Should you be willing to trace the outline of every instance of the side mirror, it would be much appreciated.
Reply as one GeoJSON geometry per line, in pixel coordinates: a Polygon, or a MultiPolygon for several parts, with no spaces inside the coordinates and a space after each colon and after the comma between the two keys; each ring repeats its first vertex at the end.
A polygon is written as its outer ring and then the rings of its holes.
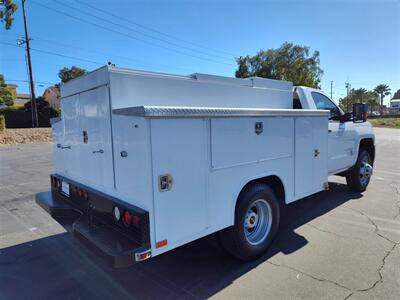
{"type": "Polygon", "coordinates": [[[367,118],[367,114],[368,110],[367,105],[362,103],[355,103],[352,108],[353,120],[354,123],[359,122],[366,122],[367,118]]]}

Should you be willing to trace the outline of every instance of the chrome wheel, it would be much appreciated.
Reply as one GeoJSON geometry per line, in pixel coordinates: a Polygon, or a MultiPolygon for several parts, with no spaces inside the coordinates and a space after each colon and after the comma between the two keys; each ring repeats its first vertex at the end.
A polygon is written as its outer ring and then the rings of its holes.
{"type": "Polygon", "coordinates": [[[365,156],[362,160],[360,166],[360,173],[359,171],[360,178],[360,182],[363,187],[367,186],[371,177],[373,172],[373,168],[370,163],[370,160],[368,156],[365,156]]]}
{"type": "Polygon", "coordinates": [[[247,241],[252,245],[256,245],[260,244],[264,242],[270,232],[272,223],[272,211],[270,206],[267,201],[262,199],[258,199],[251,204],[246,213],[244,224],[244,230],[247,241]]]}

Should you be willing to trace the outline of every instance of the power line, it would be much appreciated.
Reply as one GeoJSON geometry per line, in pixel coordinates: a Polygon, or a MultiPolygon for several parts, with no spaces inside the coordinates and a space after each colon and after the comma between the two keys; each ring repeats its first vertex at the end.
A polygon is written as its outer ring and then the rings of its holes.
{"type": "Polygon", "coordinates": [[[179,69],[191,72],[192,70],[187,68],[183,68],[178,66],[174,66],[165,64],[156,63],[144,60],[137,59],[133,59],[129,57],[119,55],[108,52],[100,51],[91,49],[63,43],[56,41],[34,36],[34,39],[45,42],[45,43],[50,44],[54,46],[54,44],[59,45],[65,48],[65,47],[78,50],[81,51],[91,53],[97,53],[95,54],[105,55],[109,57],[107,60],[111,60],[115,58],[120,58],[120,59],[136,63],[139,63],[149,65],[165,67],[170,68],[179,69]]]}
{"type": "MultiPolygon", "coordinates": [[[[85,14],[93,17],[100,20],[114,25],[144,36],[148,38],[156,40],[176,47],[185,49],[190,51],[199,53],[205,55],[231,61],[232,57],[227,58],[226,56],[222,56],[220,55],[214,54],[182,45],[155,36],[122,24],[114,22],[106,18],[101,17],[95,14],[76,8],[57,0],[54,1],[59,4],[73,10],[77,10],[85,14]]],[[[99,10],[95,7],[80,1],[74,0],[77,2],[90,7],[93,9],[99,10]]],[[[113,15],[116,19],[117,17],[120,21],[120,17],[113,15]]]]}
{"type": "MultiPolygon", "coordinates": [[[[71,59],[78,60],[86,62],[94,63],[95,64],[103,65],[106,63],[103,63],[91,60],[78,57],[71,56],[53,52],[39,49],[33,48],[29,48],[33,51],[50,55],[62,57],[71,59]]],[[[20,48],[20,47],[11,43],[5,42],[0,42],[0,44],[8,45],[11,46],[15,47],[20,48]]]]}
{"type": "Polygon", "coordinates": [[[202,60],[209,61],[215,63],[226,65],[230,65],[234,66],[234,64],[227,63],[207,58],[194,55],[187,53],[161,45],[157,44],[147,41],[141,39],[114,29],[109,28],[93,22],[86,20],[80,18],[62,11],[49,7],[45,5],[32,0],[31,1],[31,2],[39,6],[43,7],[47,9],[66,16],[84,23],[89,24],[96,27],[101,28],[104,30],[112,32],[129,38],[135,40],[157,47],[183,55],[196,58],[202,60]]]}
{"type": "MultiPolygon", "coordinates": [[[[49,55],[55,56],[62,57],[79,61],[87,62],[99,65],[104,65],[107,63],[103,62],[103,63],[98,61],[90,60],[85,58],[68,55],[66,55],[59,53],[49,51],[30,47],[31,51],[32,51],[49,55]]],[[[1,42],[0,40],[0,44],[2,44],[14,47],[20,48],[20,47],[12,43],[6,42],[1,42]]],[[[164,65],[166,67],[172,67],[174,66],[170,66],[164,65]]]]}
{"type": "MultiPolygon", "coordinates": [[[[17,79],[6,79],[7,82],[20,82],[29,83],[29,80],[17,79]]],[[[47,82],[39,81],[35,81],[36,86],[38,84],[54,85],[55,85],[55,83],[47,82]]]]}
{"type": "MultiPolygon", "coordinates": [[[[109,61],[115,58],[119,58],[123,60],[131,62],[136,64],[137,63],[144,65],[151,66],[156,66],[179,70],[183,70],[187,72],[193,72],[193,69],[176,66],[165,64],[151,62],[146,60],[134,59],[130,57],[118,55],[113,53],[95,50],[74,45],[72,45],[36,36],[32,36],[30,40],[38,41],[42,41],[53,46],[56,45],[62,46],[64,48],[69,48],[78,50],[84,52],[90,53],[94,53],[107,56],[107,59],[104,61],[109,61]]],[[[15,34],[9,34],[19,37],[21,35],[15,34]]],[[[9,45],[15,46],[13,43],[9,45]]]]}
{"type": "Polygon", "coordinates": [[[90,8],[111,16],[118,19],[134,25],[136,26],[144,29],[164,36],[169,38],[189,44],[197,47],[212,51],[229,55],[234,57],[237,56],[237,55],[224,51],[212,48],[177,37],[155,29],[148,26],[145,26],[141,24],[120,16],[112,13],[109,11],[103,10],[95,6],[85,2],[78,0],[74,0],[90,8]]]}

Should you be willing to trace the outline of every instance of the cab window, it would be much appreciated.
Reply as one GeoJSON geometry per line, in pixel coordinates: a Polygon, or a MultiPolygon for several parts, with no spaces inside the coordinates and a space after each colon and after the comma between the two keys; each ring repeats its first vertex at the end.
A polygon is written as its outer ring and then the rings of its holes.
{"type": "Polygon", "coordinates": [[[320,93],[316,92],[311,92],[312,97],[317,109],[320,110],[329,110],[331,114],[331,118],[334,117],[339,117],[341,114],[339,108],[327,97],[320,93]]]}

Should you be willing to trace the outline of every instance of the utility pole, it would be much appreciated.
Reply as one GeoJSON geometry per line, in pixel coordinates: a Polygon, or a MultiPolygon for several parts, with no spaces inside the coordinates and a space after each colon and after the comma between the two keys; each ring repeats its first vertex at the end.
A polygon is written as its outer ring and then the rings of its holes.
{"type": "Polygon", "coordinates": [[[331,79],[330,92],[331,100],[333,100],[333,82],[331,79]]]}
{"type": "MultiPolygon", "coordinates": [[[[32,127],[35,127],[34,118],[34,113],[32,107],[32,98],[31,100],[31,121],[32,127]]],[[[28,69],[29,71],[28,64],[27,55],[25,53],[25,60],[27,75],[29,78],[29,74],[28,69]]],[[[31,91],[30,84],[29,86],[29,90],[30,96],[32,92],[31,91]]]]}
{"type": "Polygon", "coordinates": [[[346,82],[345,85],[347,91],[346,102],[346,112],[348,112],[349,108],[348,106],[349,102],[350,90],[351,86],[349,82],[346,82]]]}
{"type": "Polygon", "coordinates": [[[36,102],[34,86],[32,69],[30,51],[30,41],[28,33],[26,17],[25,8],[25,4],[26,0],[22,0],[22,7],[24,23],[25,38],[24,42],[26,46],[27,58],[29,77],[31,96],[32,121],[32,126],[34,127],[39,127],[38,120],[37,107],[36,102]]]}

